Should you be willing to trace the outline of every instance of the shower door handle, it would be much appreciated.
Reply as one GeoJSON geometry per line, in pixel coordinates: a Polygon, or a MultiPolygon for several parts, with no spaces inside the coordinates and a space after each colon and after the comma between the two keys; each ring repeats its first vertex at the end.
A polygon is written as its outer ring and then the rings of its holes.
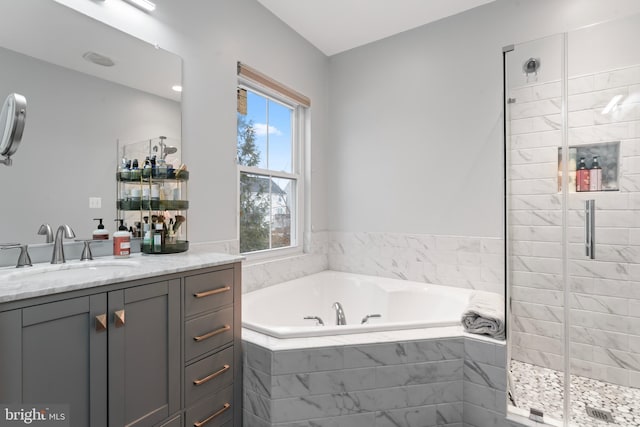
{"type": "Polygon", "coordinates": [[[586,200],[585,203],[585,255],[591,259],[595,259],[595,200],[586,200]]]}

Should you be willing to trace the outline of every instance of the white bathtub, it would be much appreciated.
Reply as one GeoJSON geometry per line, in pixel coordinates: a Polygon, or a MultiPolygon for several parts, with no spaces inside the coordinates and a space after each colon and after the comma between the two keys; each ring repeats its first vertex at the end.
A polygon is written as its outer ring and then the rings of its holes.
{"type": "Polygon", "coordinates": [[[347,334],[460,325],[462,312],[467,305],[471,290],[393,279],[332,271],[326,271],[279,284],[243,295],[242,310],[243,327],[278,338],[308,337],[347,334]],[[338,301],[344,308],[347,325],[336,325],[336,315],[331,306],[338,301]],[[305,316],[319,316],[326,326],[318,326],[314,320],[304,320],[305,316]],[[380,314],[382,318],[372,318],[365,324],[361,324],[362,318],[370,314],[380,314]]]}

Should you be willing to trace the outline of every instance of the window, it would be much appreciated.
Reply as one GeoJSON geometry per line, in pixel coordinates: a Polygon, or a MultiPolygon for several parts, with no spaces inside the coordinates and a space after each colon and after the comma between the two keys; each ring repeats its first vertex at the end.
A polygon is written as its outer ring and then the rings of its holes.
{"type": "Polygon", "coordinates": [[[241,78],[238,89],[237,138],[237,159],[239,175],[239,231],[240,253],[247,253],[284,248],[298,247],[301,234],[301,210],[298,201],[302,199],[301,161],[304,107],[275,91],[252,85],[252,82],[241,78]]]}

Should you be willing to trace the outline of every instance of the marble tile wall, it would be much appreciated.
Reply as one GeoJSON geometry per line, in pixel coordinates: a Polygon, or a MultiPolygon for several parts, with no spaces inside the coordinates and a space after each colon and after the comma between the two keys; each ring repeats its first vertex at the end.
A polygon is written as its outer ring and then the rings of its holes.
{"type": "Polygon", "coordinates": [[[323,271],[329,268],[328,261],[328,232],[314,232],[304,236],[307,246],[305,253],[303,253],[284,258],[278,258],[274,260],[267,260],[243,263],[242,277],[243,293],[248,292],[323,271]]]}
{"type": "Polygon", "coordinates": [[[505,422],[506,396],[505,345],[465,337],[455,338],[317,348],[298,350],[271,351],[250,342],[244,342],[244,425],[248,427],[388,427],[405,427],[454,426],[485,427],[497,425],[496,421],[505,422]]]}
{"type": "Polygon", "coordinates": [[[469,334],[464,337],[463,404],[463,419],[465,427],[506,426],[507,378],[506,370],[507,360],[506,346],[472,338],[469,334]]]}
{"type": "Polygon", "coordinates": [[[415,234],[363,232],[329,232],[329,268],[333,270],[387,277],[458,287],[476,289],[504,294],[504,247],[502,238],[489,238],[415,234]]]}
{"type": "MultiPolygon", "coordinates": [[[[619,191],[605,192],[569,193],[568,237],[571,343],[572,369],[574,373],[623,385],[640,386],[640,287],[640,96],[640,66],[570,78],[568,88],[569,146],[577,146],[606,142],[620,142],[619,191]],[[584,203],[586,199],[596,199],[596,260],[588,260],[584,255],[584,203]],[[603,110],[615,95],[624,95],[623,101],[607,115],[603,110]]],[[[510,188],[510,206],[509,211],[511,254],[509,261],[512,271],[512,354],[515,359],[555,369],[562,369],[564,301],[562,273],[562,197],[558,190],[557,149],[562,145],[560,81],[513,89],[509,95],[517,100],[510,108],[511,137],[509,178],[510,188]]]]}

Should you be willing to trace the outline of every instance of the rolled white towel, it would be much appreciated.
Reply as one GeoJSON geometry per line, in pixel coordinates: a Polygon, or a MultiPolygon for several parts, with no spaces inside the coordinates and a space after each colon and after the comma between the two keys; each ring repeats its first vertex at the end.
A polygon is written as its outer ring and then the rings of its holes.
{"type": "Polygon", "coordinates": [[[479,292],[473,292],[469,300],[469,303],[462,315],[462,323],[466,332],[477,334],[483,334],[499,340],[505,340],[505,329],[504,300],[502,296],[494,293],[477,291],[479,292]]]}

